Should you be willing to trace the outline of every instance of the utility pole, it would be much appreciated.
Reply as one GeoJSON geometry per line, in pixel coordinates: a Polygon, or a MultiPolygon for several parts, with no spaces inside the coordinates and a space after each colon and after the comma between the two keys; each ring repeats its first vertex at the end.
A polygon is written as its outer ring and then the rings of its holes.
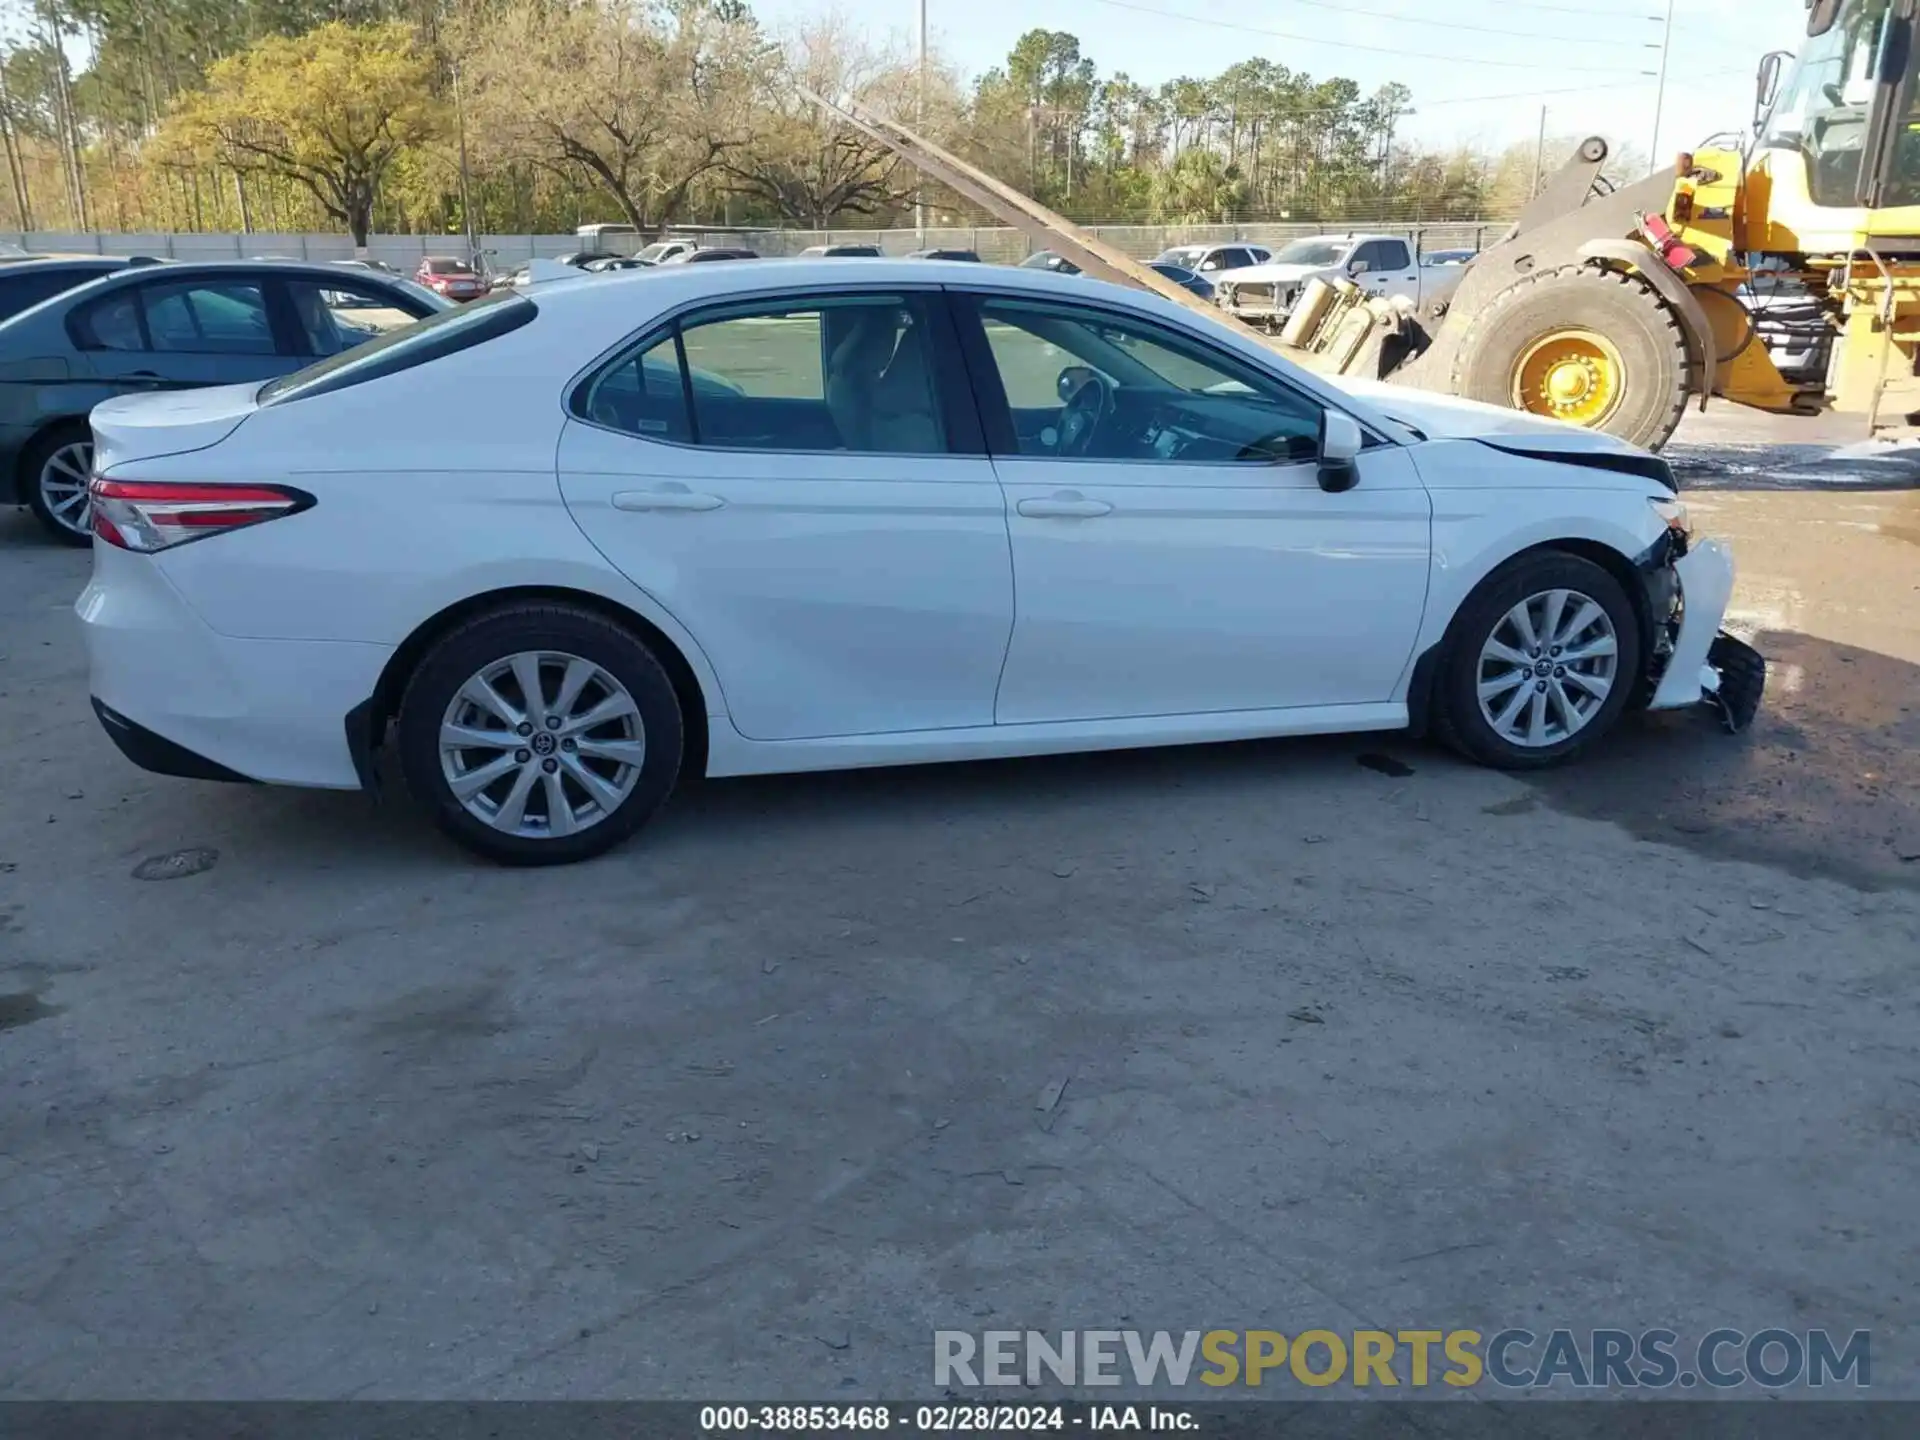
{"type": "Polygon", "coordinates": [[[1542,183],[1548,111],[1548,107],[1543,105],[1541,111],[1534,172],[1529,199],[1537,197],[1542,183]]]}
{"type": "Polygon", "coordinates": [[[456,59],[452,68],[453,89],[455,98],[460,172],[460,194],[469,260],[478,269],[485,270],[478,253],[470,191],[469,163],[464,114],[464,102],[459,63],[456,59]]]}
{"type": "MultiPolygon", "coordinates": [[[[928,48],[928,0],[919,0],[918,19],[916,130],[924,136],[926,123],[928,48]]],[[[924,177],[919,177],[915,193],[915,226],[917,247],[924,248],[926,244],[927,209],[925,204],[924,177]]]]}
{"type": "Polygon", "coordinates": [[[1662,169],[1659,147],[1659,142],[1668,72],[1676,0],[1667,0],[1653,128],[1653,137],[1649,153],[1650,175],[1662,169]]]}

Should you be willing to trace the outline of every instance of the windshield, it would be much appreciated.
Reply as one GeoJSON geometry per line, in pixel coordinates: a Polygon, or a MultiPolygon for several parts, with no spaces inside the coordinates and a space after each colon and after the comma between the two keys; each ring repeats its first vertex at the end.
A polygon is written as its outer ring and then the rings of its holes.
{"type": "Polygon", "coordinates": [[[450,307],[268,383],[255,394],[258,404],[265,405],[341,388],[409,368],[511,331],[531,320],[537,312],[533,302],[516,290],[502,289],[464,306],[450,307]]]}
{"type": "MultiPolygon", "coordinates": [[[[1807,160],[1810,196],[1818,206],[1844,208],[1858,204],[1864,150],[1890,0],[1845,0],[1827,32],[1809,38],[1779,92],[1761,132],[1761,148],[1796,150],[1807,160]]],[[[1888,205],[1920,204],[1920,114],[1910,114],[1895,123],[1899,137],[1883,200],[1888,205]]]]}
{"type": "Polygon", "coordinates": [[[1163,252],[1151,263],[1171,265],[1190,271],[1196,270],[1205,252],[1204,247],[1174,247],[1163,252]]]}
{"type": "Polygon", "coordinates": [[[683,247],[681,242],[656,242],[646,246],[637,252],[636,258],[646,261],[656,263],[669,253],[683,247]]]}
{"type": "Polygon", "coordinates": [[[1273,258],[1273,263],[1319,266],[1330,266],[1339,264],[1351,248],[1351,242],[1316,239],[1304,239],[1291,242],[1280,249],[1273,258]]]}

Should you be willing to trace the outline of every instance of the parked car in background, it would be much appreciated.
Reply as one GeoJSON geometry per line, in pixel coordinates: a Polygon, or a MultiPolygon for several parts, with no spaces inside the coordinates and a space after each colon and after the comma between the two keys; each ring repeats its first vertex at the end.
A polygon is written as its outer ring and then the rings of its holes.
{"type": "Polygon", "coordinates": [[[66,291],[130,267],[134,261],[124,257],[102,256],[82,259],[19,259],[0,266],[0,322],[5,320],[66,291]]]}
{"type": "Polygon", "coordinates": [[[1272,251],[1264,246],[1239,242],[1171,247],[1164,251],[1150,263],[1170,265],[1190,271],[1212,280],[1225,273],[1265,263],[1272,258],[1272,251]]]}
{"type": "Polygon", "coordinates": [[[604,255],[584,263],[580,268],[590,273],[603,273],[637,269],[653,268],[653,262],[626,255],[604,255]]]}
{"type": "Polygon", "coordinates": [[[636,252],[636,257],[653,264],[661,264],[677,260],[699,247],[696,242],[689,240],[663,240],[650,243],[636,252]]]}
{"type": "Polygon", "coordinates": [[[95,713],[127,758],[161,774],[347,789],[372,787],[386,751],[423,813],[471,851],[517,865],[580,861],[630,836],[688,779],[1423,726],[1480,764],[1533,771],[1589,753],[1630,710],[1699,704],[1734,576],[1726,549],[1691,531],[1667,463],[1614,437],[1459,399],[1321,376],[1162,297],[998,268],[952,267],[931,287],[913,263],[879,260],[854,268],[823,261],[536,281],[266,386],[230,387],[178,404],[126,398],[95,411],[101,462],[93,575],[78,604],[95,713]]]}
{"type": "Polygon", "coordinates": [[[470,262],[454,257],[430,257],[422,260],[414,278],[429,289],[451,300],[462,301],[474,299],[485,293],[489,287],[470,262]]]}
{"type": "Polygon", "coordinates": [[[1300,238],[1282,247],[1268,263],[1231,272],[1217,284],[1217,301],[1224,310],[1249,323],[1276,330],[1283,325],[1302,291],[1313,279],[1331,282],[1350,280],[1370,295],[1405,298],[1421,308],[1447,297],[1460,284],[1465,267],[1451,264],[1423,265],[1416,261],[1410,242],[1403,236],[1349,234],[1300,238]]]}
{"type": "Polygon", "coordinates": [[[981,263],[981,257],[974,251],[970,249],[940,248],[929,248],[910,252],[906,258],[924,260],[938,260],[968,263],[981,263]]]}
{"type": "Polygon", "coordinates": [[[1172,264],[1156,260],[1148,263],[1150,268],[1178,284],[1199,298],[1210,301],[1215,297],[1215,285],[1211,280],[1191,270],[1172,264]]]}
{"type": "Polygon", "coordinates": [[[329,263],[345,268],[371,271],[398,278],[399,274],[394,268],[379,260],[354,258],[336,260],[329,263]]]}
{"type": "Polygon", "coordinates": [[[800,257],[871,258],[878,257],[883,253],[877,245],[849,244],[828,244],[808,247],[797,253],[800,257]]]}
{"type": "MultiPolygon", "coordinates": [[[[1163,261],[1148,262],[1150,267],[1200,297],[1211,301],[1214,297],[1215,289],[1213,282],[1189,269],[1163,261]]],[[[1085,273],[1076,265],[1053,251],[1041,251],[1028,256],[1017,268],[1043,270],[1058,274],[1076,276],[1085,273]]]]}
{"type": "Polygon", "coordinates": [[[702,246],[681,254],[664,263],[677,264],[755,259],[760,257],[754,250],[737,247],[706,247],[702,246]]]}
{"type": "Polygon", "coordinates": [[[95,405],[114,396],[265,380],[334,355],[451,305],[450,299],[408,282],[322,263],[230,261],[129,266],[50,299],[0,324],[0,477],[10,499],[28,506],[52,534],[75,545],[90,541],[88,485],[94,446],[87,417],[95,405]]]}

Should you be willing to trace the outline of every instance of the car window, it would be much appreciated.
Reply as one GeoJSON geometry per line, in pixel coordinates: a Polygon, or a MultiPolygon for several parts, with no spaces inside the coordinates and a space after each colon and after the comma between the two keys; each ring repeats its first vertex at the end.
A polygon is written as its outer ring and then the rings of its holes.
{"type": "Polygon", "coordinates": [[[674,333],[649,337],[632,351],[622,355],[589,380],[576,411],[598,425],[647,438],[687,443],[692,440],[692,425],[674,333]]]}
{"type": "Polygon", "coordinates": [[[286,288],[299,321],[306,354],[323,357],[332,356],[410,324],[434,307],[418,304],[403,310],[393,295],[351,280],[321,284],[307,279],[291,279],[286,288]]]}
{"type": "Polygon", "coordinates": [[[147,347],[137,293],[129,289],[119,289],[75,313],[71,326],[77,343],[84,349],[115,351],[144,351],[147,347]]]}
{"type": "Polygon", "coordinates": [[[688,317],[678,323],[678,354],[670,336],[651,335],[598,372],[574,393],[574,414],[628,434],[731,448],[934,455],[947,452],[947,427],[939,406],[924,300],[894,296],[849,296],[801,303],[734,305],[688,317]]]}
{"type": "Polygon", "coordinates": [[[1018,453],[1029,456],[1092,458],[1152,463],[1271,462],[1310,459],[1317,453],[1322,411],[1316,402],[1263,372],[1196,339],[1150,322],[1081,307],[995,299],[982,302],[979,316],[1012,412],[1018,453]],[[1086,448],[1069,451],[1061,447],[1072,426],[1056,424],[1070,403],[1098,413],[1086,448]]]}
{"type": "Polygon", "coordinates": [[[539,314],[535,303],[520,291],[502,289],[467,305],[438,310],[421,320],[264,385],[255,397],[262,405],[289,401],[335,391],[408,370],[507,334],[532,321],[539,314]]]}
{"type": "Polygon", "coordinates": [[[1374,241],[1373,247],[1376,253],[1374,269],[1392,272],[1411,268],[1412,262],[1406,242],[1395,240],[1374,241]]]}
{"type": "MultiPolygon", "coordinates": [[[[764,450],[839,450],[869,453],[918,454],[945,453],[948,441],[937,395],[926,305],[917,297],[859,296],[791,304],[733,307],[682,320],[678,334],[691,397],[693,441],[698,444],[764,450]]],[[[671,415],[653,411],[651,377],[643,372],[617,381],[609,371],[607,408],[622,391],[644,397],[638,417],[672,425],[671,415]]],[[[644,352],[660,364],[666,355],[656,349],[644,352]]],[[[588,396],[589,413],[599,392],[588,396]]]]}
{"type": "Polygon", "coordinates": [[[249,282],[187,281],[143,286],[136,293],[144,310],[150,348],[157,352],[264,355],[275,354],[276,348],[262,287],[249,282]]]}
{"type": "Polygon", "coordinates": [[[98,278],[103,274],[111,273],[111,269],[63,269],[0,277],[0,320],[7,319],[68,290],[98,278]]]}

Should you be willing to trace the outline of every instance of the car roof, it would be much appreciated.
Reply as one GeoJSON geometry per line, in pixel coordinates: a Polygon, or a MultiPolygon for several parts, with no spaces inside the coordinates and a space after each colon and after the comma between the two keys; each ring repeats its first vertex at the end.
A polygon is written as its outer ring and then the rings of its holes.
{"type": "MultiPolygon", "coordinates": [[[[294,260],[231,260],[198,262],[128,263],[65,291],[4,322],[9,325],[52,306],[77,304],[120,288],[146,282],[150,278],[163,278],[168,284],[203,276],[303,276],[336,287],[348,281],[331,263],[294,260]]],[[[352,283],[399,286],[399,278],[376,271],[354,276],[352,283]]]]}
{"type": "MultiPolygon", "coordinates": [[[[23,257],[0,257],[0,274],[36,273],[74,268],[89,268],[103,266],[113,269],[127,268],[136,265],[136,257],[112,255],[32,255],[23,257]]],[[[137,262],[143,265],[159,263],[139,256],[137,262]]]]}

